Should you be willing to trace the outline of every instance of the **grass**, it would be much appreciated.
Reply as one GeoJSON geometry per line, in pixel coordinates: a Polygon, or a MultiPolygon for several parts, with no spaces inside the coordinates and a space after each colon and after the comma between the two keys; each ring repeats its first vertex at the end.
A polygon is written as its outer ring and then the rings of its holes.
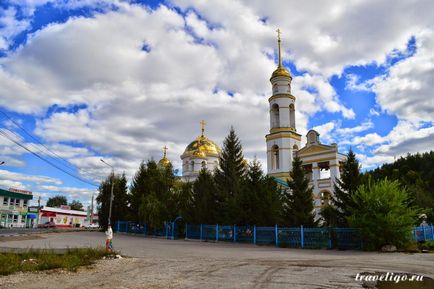
{"type": "Polygon", "coordinates": [[[8,275],[17,272],[29,272],[53,269],[60,268],[75,272],[81,266],[87,266],[93,264],[96,260],[101,259],[106,256],[111,256],[115,254],[107,252],[104,248],[78,248],[68,250],[65,254],[60,254],[49,250],[37,251],[30,251],[23,253],[0,253],[0,275],[8,275]]]}

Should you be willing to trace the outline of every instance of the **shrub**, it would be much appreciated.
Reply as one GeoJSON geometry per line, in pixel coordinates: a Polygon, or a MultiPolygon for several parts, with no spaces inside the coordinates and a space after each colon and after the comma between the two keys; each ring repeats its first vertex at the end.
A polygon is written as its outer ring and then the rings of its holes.
{"type": "Polygon", "coordinates": [[[354,203],[350,211],[350,215],[348,219],[350,226],[361,230],[365,250],[379,250],[383,245],[390,244],[400,247],[408,243],[411,238],[412,227],[416,223],[418,214],[420,214],[420,210],[410,205],[409,196],[405,188],[400,188],[398,181],[390,181],[386,179],[376,182],[368,181],[367,185],[361,185],[352,197],[354,203]]]}

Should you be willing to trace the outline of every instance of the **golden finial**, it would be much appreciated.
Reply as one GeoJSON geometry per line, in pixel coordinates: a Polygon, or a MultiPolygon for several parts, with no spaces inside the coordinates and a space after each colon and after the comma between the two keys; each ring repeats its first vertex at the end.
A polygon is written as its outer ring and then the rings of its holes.
{"type": "Polygon", "coordinates": [[[202,136],[204,136],[204,132],[206,123],[203,119],[200,123],[201,125],[202,136]]]}
{"type": "Polygon", "coordinates": [[[280,39],[281,32],[279,28],[276,31],[278,35],[278,53],[279,67],[283,66],[282,65],[281,54],[281,37],[280,39]]]}
{"type": "Polygon", "coordinates": [[[164,156],[163,154],[163,158],[165,159],[166,158],[167,150],[168,149],[166,145],[163,147],[164,156]]]}

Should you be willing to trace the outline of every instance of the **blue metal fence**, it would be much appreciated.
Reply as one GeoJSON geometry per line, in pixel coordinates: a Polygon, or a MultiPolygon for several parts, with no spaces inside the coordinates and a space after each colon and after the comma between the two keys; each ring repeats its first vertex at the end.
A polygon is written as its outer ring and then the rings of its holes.
{"type": "Polygon", "coordinates": [[[425,241],[433,241],[434,239],[434,226],[424,226],[422,227],[418,227],[414,228],[412,234],[413,234],[413,238],[418,242],[425,241]]]}
{"type": "MultiPolygon", "coordinates": [[[[358,250],[363,248],[362,237],[359,230],[351,228],[304,228],[303,226],[295,228],[288,228],[275,226],[269,227],[245,226],[231,225],[185,224],[185,239],[195,239],[203,241],[215,241],[238,242],[250,243],[260,245],[274,245],[279,247],[302,248],[326,248],[349,249],[358,250]]],[[[156,228],[150,228],[145,224],[122,221],[115,222],[114,231],[147,236],[158,236],[165,237],[169,239],[177,239],[179,233],[179,229],[175,223],[168,223],[156,228]]],[[[413,239],[418,242],[434,240],[434,226],[427,226],[425,227],[417,227],[412,230],[413,239]]]]}

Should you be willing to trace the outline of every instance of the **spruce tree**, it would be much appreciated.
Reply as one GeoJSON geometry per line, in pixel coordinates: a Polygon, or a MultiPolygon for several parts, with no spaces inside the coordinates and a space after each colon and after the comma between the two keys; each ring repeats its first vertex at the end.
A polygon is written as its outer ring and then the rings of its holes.
{"type": "Polygon", "coordinates": [[[97,200],[99,221],[100,225],[105,229],[107,228],[109,211],[110,204],[111,186],[114,181],[113,194],[114,197],[112,203],[112,215],[111,222],[113,226],[116,221],[128,220],[130,216],[129,200],[127,184],[127,180],[125,174],[119,175],[110,174],[101,184],[99,188],[99,193],[96,199],[97,200]]]}
{"type": "Polygon", "coordinates": [[[160,168],[154,160],[150,160],[145,165],[142,161],[133,179],[130,187],[131,197],[131,208],[133,220],[143,222],[143,215],[139,215],[139,208],[143,208],[143,197],[148,204],[154,204],[156,199],[158,200],[163,209],[161,218],[167,221],[173,219],[176,214],[176,210],[173,203],[173,190],[176,178],[173,173],[173,166],[170,164],[160,168]],[[148,198],[152,193],[152,197],[148,198]]]}
{"type": "Polygon", "coordinates": [[[250,163],[244,180],[242,184],[242,189],[237,199],[238,217],[236,220],[238,224],[246,224],[263,226],[267,226],[278,223],[281,209],[281,205],[280,194],[276,183],[268,176],[264,175],[259,162],[255,159],[252,163],[250,163]]]}
{"type": "Polygon", "coordinates": [[[246,167],[244,160],[241,143],[232,126],[227,137],[225,138],[222,151],[219,157],[219,168],[216,169],[215,174],[215,181],[219,195],[217,201],[217,206],[220,211],[219,214],[220,217],[218,221],[221,223],[233,223],[239,213],[236,207],[236,199],[241,189],[241,183],[245,173],[246,167]]]}
{"type": "Polygon", "coordinates": [[[309,185],[309,180],[306,178],[301,159],[299,157],[295,157],[292,164],[292,170],[290,174],[291,179],[287,181],[289,188],[284,194],[285,208],[284,206],[283,216],[285,225],[292,227],[297,227],[302,225],[306,227],[312,227],[316,226],[316,222],[314,220],[314,210],[312,189],[309,185]]]}
{"type": "Polygon", "coordinates": [[[334,210],[330,208],[329,217],[332,220],[336,220],[336,224],[328,224],[330,225],[342,227],[348,227],[348,218],[350,214],[349,211],[354,205],[352,196],[356,192],[358,188],[361,183],[360,165],[354,153],[351,148],[348,153],[346,161],[343,162],[341,172],[340,179],[335,179],[334,190],[334,194],[331,199],[334,210]]]}
{"type": "Polygon", "coordinates": [[[204,167],[199,173],[198,177],[193,184],[193,205],[194,209],[193,218],[195,223],[206,224],[217,224],[217,219],[218,209],[216,205],[217,201],[217,192],[213,177],[211,173],[204,167]]]}

